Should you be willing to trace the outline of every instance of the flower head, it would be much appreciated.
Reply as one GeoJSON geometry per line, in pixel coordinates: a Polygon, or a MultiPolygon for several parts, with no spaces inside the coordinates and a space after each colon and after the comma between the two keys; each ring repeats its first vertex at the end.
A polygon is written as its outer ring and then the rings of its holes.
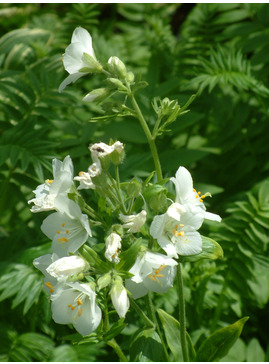
{"type": "Polygon", "coordinates": [[[135,233],[139,232],[141,228],[144,224],[146,221],[147,212],[144,210],[141,211],[141,212],[135,215],[125,215],[121,214],[119,215],[120,219],[124,222],[123,227],[124,228],[128,228],[127,232],[130,233],[135,233]]]}
{"type": "Polygon", "coordinates": [[[73,164],[69,155],[62,162],[57,159],[53,159],[52,164],[53,168],[53,172],[54,180],[46,180],[44,184],[39,185],[33,192],[35,193],[36,197],[28,201],[29,204],[33,202],[34,206],[31,208],[31,212],[38,212],[51,210],[55,209],[55,198],[60,195],[66,195],[70,190],[73,183],[73,164]]]}
{"type": "Polygon", "coordinates": [[[63,287],[58,288],[51,297],[52,303],[52,316],[55,322],[61,324],[67,324],[72,323],[77,331],[83,336],[88,335],[97,328],[101,320],[101,309],[97,305],[95,301],[96,294],[92,289],[89,284],[81,284],[77,282],[67,284],[63,287]]]}
{"type": "Polygon", "coordinates": [[[58,196],[54,203],[58,211],[48,216],[43,222],[41,229],[45,235],[52,239],[52,251],[60,257],[68,256],[69,253],[75,253],[86,241],[89,236],[91,236],[91,231],[87,215],[83,214],[82,213],[78,205],[73,201],[65,197],[58,196]]]}
{"type": "Polygon", "coordinates": [[[150,227],[150,233],[153,238],[157,239],[158,244],[164,249],[169,256],[174,257],[178,257],[178,255],[194,255],[200,253],[202,250],[202,240],[200,234],[195,230],[199,229],[204,219],[202,211],[194,214],[178,203],[175,203],[170,206],[165,214],[155,216],[150,227]]]}
{"type": "Polygon", "coordinates": [[[212,196],[208,193],[201,195],[200,191],[197,192],[193,187],[193,181],[191,175],[187,169],[183,167],[179,167],[176,173],[176,178],[172,177],[171,180],[175,185],[176,189],[176,202],[184,206],[188,206],[189,211],[193,213],[202,212],[205,219],[221,222],[221,219],[219,215],[207,212],[203,201],[206,196],[212,196]]]}
{"type": "Polygon", "coordinates": [[[59,93],[69,84],[74,82],[80,78],[88,73],[93,72],[100,72],[102,69],[102,67],[96,59],[92,45],[92,40],[91,36],[88,31],[81,27],[77,27],[74,31],[72,36],[71,43],[66,49],[63,58],[63,63],[66,71],[70,74],[61,84],[59,88],[59,93]]]}
{"type": "Polygon", "coordinates": [[[131,279],[126,279],[126,287],[131,293],[134,299],[141,297],[148,293],[150,291],[161,293],[165,292],[171,287],[172,287],[176,272],[176,268],[177,262],[171,258],[168,257],[162,254],[146,251],[145,253],[140,255],[133,266],[129,272],[135,275],[131,279]]]}
{"type": "Polygon", "coordinates": [[[117,264],[120,260],[118,256],[119,252],[119,250],[121,247],[121,238],[118,234],[114,233],[112,233],[107,237],[106,242],[106,246],[105,257],[110,261],[117,264]]]}

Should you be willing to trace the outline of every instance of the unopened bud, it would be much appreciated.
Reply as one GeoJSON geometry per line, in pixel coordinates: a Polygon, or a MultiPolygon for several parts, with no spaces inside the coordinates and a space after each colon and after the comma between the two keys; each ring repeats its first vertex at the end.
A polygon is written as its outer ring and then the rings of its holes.
{"type": "Polygon", "coordinates": [[[108,286],[111,282],[111,274],[109,273],[107,273],[103,275],[98,279],[97,284],[100,290],[108,286]]]}
{"type": "Polygon", "coordinates": [[[112,57],[110,57],[108,61],[108,68],[111,73],[117,76],[122,79],[125,79],[127,74],[126,68],[125,65],[118,57],[114,56],[112,57]]]}
{"type": "Polygon", "coordinates": [[[119,79],[113,78],[108,78],[106,81],[110,87],[118,89],[120,91],[126,91],[127,89],[119,79]]]}
{"type": "Polygon", "coordinates": [[[108,97],[111,95],[111,91],[109,89],[103,88],[98,88],[100,89],[96,89],[87,94],[83,99],[83,101],[90,102],[99,102],[103,101],[108,97]]]}
{"type": "Polygon", "coordinates": [[[132,72],[128,72],[126,76],[126,80],[131,83],[134,81],[134,74],[132,72]]]}

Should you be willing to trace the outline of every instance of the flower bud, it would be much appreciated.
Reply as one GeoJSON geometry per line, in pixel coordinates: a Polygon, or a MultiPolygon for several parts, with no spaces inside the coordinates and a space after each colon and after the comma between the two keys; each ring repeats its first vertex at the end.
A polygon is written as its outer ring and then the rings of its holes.
{"type": "Polygon", "coordinates": [[[133,197],[138,197],[141,191],[141,184],[137,179],[133,178],[129,183],[126,189],[129,196],[135,198],[133,197]]]}
{"type": "Polygon", "coordinates": [[[110,57],[108,61],[108,68],[111,73],[116,75],[117,76],[122,79],[125,79],[127,74],[126,68],[125,65],[118,57],[114,56],[112,57],[110,57]]]}
{"type": "Polygon", "coordinates": [[[120,318],[121,318],[125,317],[127,310],[128,312],[129,306],[129,301],[126,289],[123,285],[122,280],[118,275],[114,280],[110,293],[112,302],[114,307],[116,310],[120,318]]]}
{"type": "Polygon", "coordinates": [[[111,282],[111,274],[109,273],[107,273],[103,275],[98,279],[97,284],[100,290],[108,286],[111,282]]]}
{"type": "Polygon", "coordinates": [[[134,74],[132,72],[128,72],[126,76],[126,80],[131,83],[134,81],[134,74]]]}
{"type": "Polygon", "coordinates": [[[113,88],[115,88],[119,90],[120,91],[126,91],[127,89],[119,79],[113,78],[108,78],[106,81],[108,85],[109,86],[113,88]]]}
{"type": "Polygon", "coordinates": [[[99,102],[103,101],[108,97],[111,95],[111,91],[109,89],[103,88],[98,88],[100,89],[96,89],[87,94],[83,99],[83,101],[90,102],[99,102]]]}
{"type": "Polygon", "coordinates": [[[119,252],[119,250],[121,247],[121,238],[118,234],[114,233],[112,233],[107,237],[106,242],[106,247],[105,256],[109,261],[117,264],[120,260],[118,256],[119,252]]]}

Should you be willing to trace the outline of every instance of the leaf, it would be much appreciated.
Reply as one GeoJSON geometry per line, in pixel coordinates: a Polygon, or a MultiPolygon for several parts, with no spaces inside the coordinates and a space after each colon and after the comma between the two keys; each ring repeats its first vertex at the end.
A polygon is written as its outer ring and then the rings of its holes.
{"type": "MultiPolygon", "coordinates": [[[[174,356],[174,361],[181,361],[183,360],[181,344],[180,324],[175,318],[171,316],[161,309],[157,309],[158,314],[162,323],[164,330],[167,344],[174,356]]],[[[196,355],[191,339],[188,333],[186,332],[187,336],[187,340],[189,356],[190,361],[193,361],[196,355]]]]}
{"type": "Polygon", "coordinates": [[[124,251],[119,255],[120,259],[120,262],[117,264],[116,269],[119,271],[127,271],[134,265],[142,240],[141,238],[137,239],[136,239],[135,243],[132,244],[128,249],[124,251]]]}
{"type": "Polygon", "coordinates": [[[122,318],[112,325],[108,332],[105,333],[103,337],[103,340],[106,341],[110,340],[117,336],[125,327],[128,324],[124,323],[124,318],[122,318]]]}
{"type": "Polygon", "coordinates": [[[131,343],[130,348],[130,361],[146,362],[157,361],[162,361],[163,351],[161,341],[159,336],[154,329],[148,329],[144,330],[139,330],[137,334],[134,337],[131,343]]]}
{"type": "Polygon", "coordinates": [[[257,338],[252,338],[247,347],[246,356],[247,356],[246,361],[249,362],[264,362],[265,360],[265,355],[264,351],[261,346],[257,338]]]}
{"type": "Polygon", "coordinates": [[[218,330],[206,339],[199,348],[196,356],[195,360],[199,362],[205,362],[218,361],[227,354],[230,349],[234,344],[240,335],[242,331],[243,327],[245,323],[250,317],[244,317],[233,324],[219,330],[218,330]]]}
{"type": "Polygon", "coordinates": [[[202,240],[202,252],[198,254],[190,256],[187,256],[181,257],[182,261],[189,261],[193,262],[197,261],[201,259],[213,259],[213,260],[224,257],[223,256],[223,250],[221,246],[214,240],[210,238],[203,236],[201,236],[202,240]]]}

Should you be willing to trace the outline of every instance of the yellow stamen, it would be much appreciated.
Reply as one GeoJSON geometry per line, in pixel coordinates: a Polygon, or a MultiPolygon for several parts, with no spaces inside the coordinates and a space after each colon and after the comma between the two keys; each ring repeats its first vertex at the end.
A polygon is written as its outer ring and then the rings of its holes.
{"type": "Polygon", "coordinates": [[[154,276],[152,275],[150,275],[147,277],[156,282],[157,282],[157,280],[154,274],[154,276]]]}
{"type": "Polygon", "coordinates": [[[79,175],[81,178],[84,174],[84,172],[80,171],[79,174],[79,175]]]}
{"type": "Polygon", "coordinates": [[[57,234],[60,234],[60,232],[61,231],[57,230],[57,234]]]}
{"type": "Polygon", "coordinates": [[[49,292],[49,293],[53,293],[54,291],[54,289],[50,289],[49,292]]]}
{"type": "Polygon", "coordinates": [[[66,230],[66,234],[70,233],[69,232],[69,230],[66,230]]]}
{"type": "Polygon", "coordinates": [[[199,191],[196,193],[199,195],[202,193],[199,191]]]}
{"type": "Polygon", "coordinates": [[[197,192],[196,191],[193,187],[193,192],[197,192]]]}
{"type": "Polygon", "coordinates": [[[47,288],[52,289],[53,287],[51,283],[50,282],[46,282],[44,283],[47,288]]]}
{"type": "Polygon", "coordinates": [[[67,223],[62,223],[62,227],[64,227],[66,224],[67,223]]]}
{"type": "Polygon", "coordinates": [[[207,196],[203,195],[202,194],[201,199],[203,199],[207,196]]]}
{"type": "Polygon", "coordinates": [[[199,198],[199,195],[194,196],[197,198],[199,198]]]}
{"type": "Polygon", "coordinates": [[[60,242],[66,242],[66,244],[69,240],[68,239],[63,237],[64,238],[58,238],[57,240],[60,242]]]}
{"type": "Polygon", "coordinates": [[[184,227],[184,224],[181,224],[178,226],[183,227],[184,227]]]}
{"type": "Polygon", "coordinates": [[[83,310],[82,308],[81,308],[79,308],[78,313],[79,318],[82,314],[83,310]]]}
{"type": "Polygon", "coordinates": [[[202,197],[201,199],[199,199],[200,202],[204,202],[203,201],[202,197]]]}
{"type": "Polygon", "coordinates": [[[81,299],[78,299],[77,301],[77,305],[82,305],[83,303],[81,299]]]}
{"type": "Polygon", "coordinates": [[[53,178],[52,180],[48,179],[47,178],[46,183],[52,184],[51,183],[53,182],[53,178]]]}
{"type": "Polygon", "coordinates": [[[71,307],[72,312],[75,308],[74,306],[71,306],[71,307]]]}

